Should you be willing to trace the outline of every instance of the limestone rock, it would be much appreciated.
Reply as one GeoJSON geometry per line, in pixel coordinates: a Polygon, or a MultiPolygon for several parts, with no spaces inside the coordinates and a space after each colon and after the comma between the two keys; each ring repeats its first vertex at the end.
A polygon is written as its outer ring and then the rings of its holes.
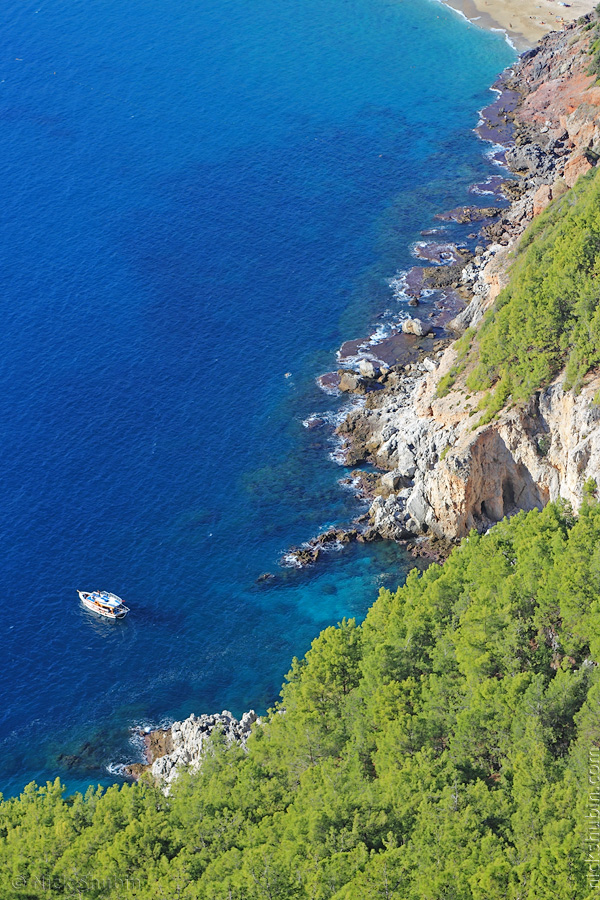
{"type": "Polygon", "coordinates": [[[547,502],[563,497],[577,510],[582,501],[584,481],[593,477],[600,485],[600,407],[591,402],[600,388],[600,374],[590,379],[577,396],[562,389],[560,379],[536,394],[525,408],[502,411],[495,421],[478,429],[461,394],[452,392],[442,400],[435,396],[437,381],[455,364],[455,352],[451,346],[444,354],[438,370],[415,378],[407,374],[406,390],[395,394],[393,403],[368,412],[368,441],[377,460],[391,470],[380,479],[390,494],[376,497],[370,509],[371,526],[381,537],[399,540],[410,534],[428,533],[453,540],[464,537],[473,528],[483,531],[502,518],[522,509],[542,508],[547,502]]]}
{"type": "Polygon", "coordinates": [[[369,513],[371,520],[373,532],[386,539],[401,540],[409,535],[405,524],[406,516],[404,505],[404,498],[401,493],[385,499],[381,497],[376,498],[372,505],[369,513]]]}
{"type": "Polygon", "coordinates": [[[359,363],[359,371],[362,376],[366,378],[373,379],[377,378],[380,374],[379,370],[371,360],[365,359],[361,359],[359,363]]]}
{"type": "Polygon", "coordinates": [[[414,476],[416,469],[415,457],[406,444],[403,441],[398,448],[396,454],[396,459],[397,469],[400,475],[411,479],[414,476]]]}
{"type": "Polygon", "coordinates": [[[407,334],[412,334],[418,336],[424,336],[428,334],[432,331],[432,327],[430,323],[425,322],[419,319],[413,319],[409,318],[402,322],[402,331],[407,334]]]}
{"type": "Polygon", "coordinates": [[[395,471],[385,473],[381,478],[381,483],[383,487],[391,493],[399,489],[402,485],[403,478],[399,471],[395,469],[395,471]]]}
{"type": "Polygon", "coordinates": [[[364,383],[362,378],[358,373],[347,370],[339,370],[339,387],[340,391],[350,393],[362,393],[364,389],[364,383]]]}
{"type": "Polygon", "coordinates": [[[193,714],[183,721],[173,723],[170,729],[171,751],[154,759],[150,769],[152,777],[163,786],[163,790],[168,793],[171,785],[183,768],[188,768],[193,772],[198,771],[205,755],[210,736],[216,730],[220,730],[227,744],[238,742],[244,749],[253,724],[260,721],[253,709],[246,712],[239,721],[227,710],[223,710],[221,714],[203,715],[198,717],[193,714]]]}

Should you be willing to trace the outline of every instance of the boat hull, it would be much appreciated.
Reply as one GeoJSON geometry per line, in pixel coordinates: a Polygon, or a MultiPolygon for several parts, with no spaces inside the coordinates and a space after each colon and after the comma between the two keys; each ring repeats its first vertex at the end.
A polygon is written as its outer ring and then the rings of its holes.
{"type": "Polygon", "coordinates": [[[91,592],[78,591],[79,596],[82,604],[85,608],[110,621],[114,621],[125,618],[129,611],[129,609],[123,605],[121,600],[121,606],[113,609],[101,605],[92,598],[91,592]]]}

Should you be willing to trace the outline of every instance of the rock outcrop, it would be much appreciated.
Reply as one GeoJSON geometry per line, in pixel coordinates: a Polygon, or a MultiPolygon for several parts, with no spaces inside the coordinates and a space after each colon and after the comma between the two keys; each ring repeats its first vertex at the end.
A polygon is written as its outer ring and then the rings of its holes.
{"type": "Polygon", "coordinates": [[[431,324],[418,319],[409,318],[403,321],[402,326],[402,331],[406,334],[412,334],[418,336],[424,336],[430,333],[432,330],[431,324]]]}
{"type": "Polygon", "coordinates": [[[473,413],[478,400],[451,392],[444,399],[436,399],[437,373],[421,377],[401,403],[370,411],[370,452],[379,465],[389,468],[393,478],[401,477],[405,485],[397,492],[375,498],[370,511],[372,526],[383,537],[397,540],[428,532],[440,537],[459,540],[473,528],[483,530],[515,511],[542,508],[548,501],[565,498],[576,510],[582,502],[584,484],[590,477],[600,483],[600,406],[593,401],[600,388],[600,376],[591,377],[578,395],[563,390],[559,380],[537,394],[524,407],[503,412],[495,422],[472,430],[473,413]]]}
{"type": "Polygon", "coordinates": [[[209,739],[215,730],[219,730],[228,744],[237,742],[244,748],[254,723],[260,724],[260,720],[253,710],[244,713],[239,721],[229,711],[225,710],[219,714],[197,716],[193,714],[183,721],[173,723],[170,728],[156,730],[145,736],[148,756],[147,766],[136,765],[131,774],[137,778],[144,771],[149,772],[153,779],[162,786],[166,793],[183,768],[194,772],[199,770],[206,752],[209,739]]]}
{"type": "MultiPolygon", "coordinates": [[[[481,530],[517,511],[543,507],[549,501],[564,498],[577,510],[584,496],[584,483],[593,478],[600,485],[600,407],[595,398],[600,395],[600,374],[590,372],[579,395],[563,389],[561,377],[520,406],[504,410],[490,424],[480,425],[479,395],[470,395],[459,378],[450,391],[439,391],[440,380],[457,364],[457,349],[453,343],[442,353],[430,356],[400,372],[392,370],[383,380],[383,390],[368,396],[364,406],[352,411],[338,430],[347,443],[349,465],[365,459],[385,471],[370,509],[371,530],[384,538],[399,540],[426,533],[452,540],[461,539],[472,527],[481,530]]],[[[547,36],[499,82],[500,97],[490,109],[490,120],[481,127],[481,135],[497,141],[496,132],[509,125],[513,129],[505,161],[520,180],[511,184],[512,203],[494,223],[484,226],[480,235],[490,242],[462,267],[462,285],[471,302],[447,326],[459,334],[478,325],[509,279],[510,255],[528,223],[554,199],[565,193],[600,159],[600,88],[589,73],[591,28],[584,22],[547,36]]],[[[416,320],[408,319],[402,328],[410,332],[416,320]]]]}

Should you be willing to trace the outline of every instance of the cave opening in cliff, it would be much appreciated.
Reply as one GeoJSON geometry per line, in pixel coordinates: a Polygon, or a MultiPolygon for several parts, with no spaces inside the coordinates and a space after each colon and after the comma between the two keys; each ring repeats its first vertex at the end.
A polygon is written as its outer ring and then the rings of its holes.
{"type": "Polygon", "coordinates": [[[511,481],[506,479],[503,483],[502,488],[503,509],[505,516],[515,505],[515,498],[514,489],[511,481]]]}
{"type": "Polygon", "coordinates": [[[488,520],[495,521],[495,517],[490,513],[492,512],[488,509],[488,505],[485,500],[481,502],[480,509],[480,516],[485,519],[487,518],[488,520]]]}

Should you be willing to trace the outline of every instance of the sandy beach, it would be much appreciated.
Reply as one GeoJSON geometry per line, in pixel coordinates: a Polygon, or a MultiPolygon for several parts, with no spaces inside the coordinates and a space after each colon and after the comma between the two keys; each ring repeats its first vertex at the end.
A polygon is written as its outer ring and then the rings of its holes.
{"type": "Polygon", "coordinates": [[[521,51],[533,45],[545,34],[551,31],[558,30],[564,25],[591,11],[597,5],[596,0],[571,0],[564,2],[557,0],[441,0],[448,5],[461,12],[475,24],[484,28],[500,28],[506,31],[512,43],[521,51]]]}

